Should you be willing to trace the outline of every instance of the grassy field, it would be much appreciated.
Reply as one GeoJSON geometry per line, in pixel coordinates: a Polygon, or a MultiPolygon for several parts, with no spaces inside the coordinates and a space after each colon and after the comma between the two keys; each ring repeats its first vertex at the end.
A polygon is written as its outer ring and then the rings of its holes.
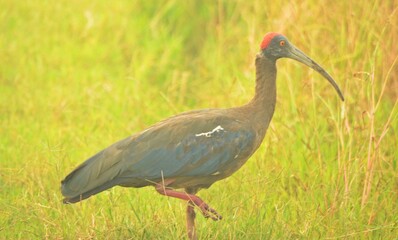
{"type": "Polygon", "coordinates": [[[340,102],[335,91],[319,74],[296,62],[284,59],[278,61],[278,97],[275,115],[262,146],[240,171],[198,194],[225,217],[220,223],[197,217],[198,234],[201,239],[397,239],[398,233],[398,59],[398,4],[397,0],[381,1],[272,1],[186,1],[21,1],[0,0],[0,239],[185,239],[185,202],[160,196],[153,188],[131,189],[117,187],[75,205],[63,205],[59,189],[61,180],[79,163],[110,144],[167,117],[184,111],[203,108],[223,108],[244,104],[252,97],[254,88],[254,60],[264,33],[271,31],[281,31],[298,47],[323,66],[336,80],[345,94],[346,102],[340,102]]]}

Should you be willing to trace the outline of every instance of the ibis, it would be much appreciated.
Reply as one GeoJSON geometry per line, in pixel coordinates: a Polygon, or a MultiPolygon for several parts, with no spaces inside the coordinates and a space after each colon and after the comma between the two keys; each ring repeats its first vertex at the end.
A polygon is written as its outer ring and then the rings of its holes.
{"type": "Polygon", "coordinates": [[[222,218],[220,214],[197,195],[198,190],[209,188],[212,184],[229,176],[241,168],[259,147],[263,140],[274,113],[276,101],[276,82],[277,74],[276,61],[281,58],[290,58],[302,63],[315,70],[321,75],[332,85],[339,95],[340,99],[344,101],[343,95],[337,84],[329,74],[319,65],[297,48],[282,34],[272,32],[265,35],[260,46],[260,50],[255,59],[256,75],[255,95],[246,105],[224,109],[205,109],[186,112],[166,119],[155,124],[140,132],[136,133],[109,146],[88,159],[67,175],[61,183],[61,191],[64,197],[63,203],[76,203],[115,186],[140,188],[153,185],[157,192],[165,196],[181,199],[187,202],[187,232],[189,239],[197,239],[195,224],[195,209],[199,210],[205,217],[216,221],[222,218]]]}

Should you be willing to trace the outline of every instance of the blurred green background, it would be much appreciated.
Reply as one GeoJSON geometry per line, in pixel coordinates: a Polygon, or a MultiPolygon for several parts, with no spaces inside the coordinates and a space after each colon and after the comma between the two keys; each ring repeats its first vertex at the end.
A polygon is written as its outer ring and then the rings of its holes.
{"type": "Polygon", "coordinates": [[[264,34],[270,31],[282,32],[296,45],[325,68],[337,80],[347,100],[342,103],[333,89],[319,74],[296,62],[284,59],[278,61],[278,99],[275,115],[262,146],[239,172],[198,194],[225,217],[221,222],[211,222],[198,215],[198,235],[202,239],[395,239],[398,235],[398,152],[398,62],[398,4],[397,0],[381,1],[202,1],[46,1],[0,1],[0,239],[179,239],[185,237],[185,202],[160,196],[153,188],[129,189],[117,187],[75,205],[63,205],[59,189],[61,180],[79,163],[114,142],[169,116],[192,109],[231,107],[246,103],[252,97],[254,88],[254,58],[264,34]]]}

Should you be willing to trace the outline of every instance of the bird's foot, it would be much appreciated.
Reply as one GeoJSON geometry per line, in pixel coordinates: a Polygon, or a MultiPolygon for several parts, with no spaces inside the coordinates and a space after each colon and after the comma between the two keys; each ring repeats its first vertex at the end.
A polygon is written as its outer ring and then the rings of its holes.
{"type": "Polygon", "coordinates": [[[203,202],[199,205],[197,205],[200,209],[205,218],[210,218],[215,221],[221,220],[222,218],[222,216],[215,210],[205,203],[203,202]]]}

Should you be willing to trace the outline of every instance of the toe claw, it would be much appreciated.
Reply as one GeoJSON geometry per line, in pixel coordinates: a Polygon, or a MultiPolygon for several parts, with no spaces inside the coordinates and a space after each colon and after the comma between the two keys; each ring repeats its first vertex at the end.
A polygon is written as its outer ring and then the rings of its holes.
{"type": "Polygon", "coordinates": [[[198,207],[202,210],[201,211],[205,218],[210,218],[215,221],[221,220],[222,218],[222,216],[215,210],[211,208],[206,204],[202,204],[202,205],[198,207]]]}

